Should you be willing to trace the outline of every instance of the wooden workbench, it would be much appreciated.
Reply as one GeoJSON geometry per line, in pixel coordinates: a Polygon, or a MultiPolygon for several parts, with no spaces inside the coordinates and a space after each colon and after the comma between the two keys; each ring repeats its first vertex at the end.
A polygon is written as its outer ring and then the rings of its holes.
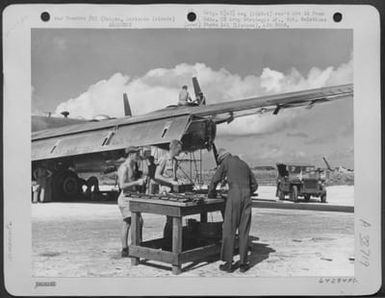
{"type": "Polygon", "coordinates": [[[183,249],[183,240],[189,235],[183,235],[183,231],[186,230],[182,225],[182,217],[187,215],[200,214],[200,222],[207,222],[207,213],[215,211],[224,211],[225,203],[224,199],[209,199],[199,204],[192,202],[178,202],[155,199],[132,198],[130,201],[130,209],[132,213],[132,219],[131,244],[129,247],[129,254],[133,265],[138,265],[141,258],[164,262],[172,265],[172,271],[175,275],[181,273],[181,267],[183,263],[201,260],[215,254],[220,253],[220,244],[219,240],[202,243],[197,247],[183,249]],[[168,250],[162,248],[166,239],[162,238],[152,240],[140,243],[140,238],[141,232],[139,228],[139,217],[141,213],[149,213],[167,216],[171,216],[173,221],[172,236],[172,247],[168,250]]]}

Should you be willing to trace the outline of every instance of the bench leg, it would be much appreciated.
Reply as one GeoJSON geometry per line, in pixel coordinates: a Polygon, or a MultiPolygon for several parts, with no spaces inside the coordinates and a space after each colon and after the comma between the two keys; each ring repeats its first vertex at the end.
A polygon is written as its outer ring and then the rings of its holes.
{"type": "Polygon", "coordinates": [[[178,256],[178,260],[177,264],[173,264],[172,266],[172,270],[173,274],[180,274],[181,272],[181,264],[179,260],[179,256],[182,251],[182,218],[178,217],[173,217],[173,229],[172,234],[173,232],[172,245],[172,250],[173,254],[178,256]]]}
{"type": "MultiPolygon", "coordinates": [[[[140,213],[138,212],[132,212],[131,227],[131,244],[137,246],[141,245],[140,244],[141,232],[141,228],[139,220],[140,216],[140,213]]],[[[137,257],[131,257],[131,264],[135,266],[139,264],[139,258],[137,257]]]]}

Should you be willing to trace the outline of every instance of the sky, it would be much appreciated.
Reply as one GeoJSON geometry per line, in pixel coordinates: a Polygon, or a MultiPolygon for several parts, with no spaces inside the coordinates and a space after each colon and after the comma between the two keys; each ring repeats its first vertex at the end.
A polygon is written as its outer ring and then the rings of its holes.
{"type": "MultiPolygon", "coordinates": [[[[196,75],[209,104],[245,98],[335,85],[353,82],[353,43],[351,30],[314,29],[264,30],[196,29],[192,30],[178,29],[32,29],[32,114],[43,114],[49,111],[58,114],[66,109],[72,117],[91,119],[102,114],[117,117],[123,116],[122,93],[127,92],[134,115],[142,114],[176,103],[181,86],[187,84],[192,91],[191,77],[196,75]]],[[[353,168],[353,102],[349,99],[318,105],[309,110],[304,108],[285,110],[276,115],[251,116],[237,119],[231,123],[218,126],[217,147],[223,147],[238,155],[251,165],[273,165],[277,162],[292,162],[312,164],[323,166],[322,156],[326,157],[332,165],[353,168]]]]}

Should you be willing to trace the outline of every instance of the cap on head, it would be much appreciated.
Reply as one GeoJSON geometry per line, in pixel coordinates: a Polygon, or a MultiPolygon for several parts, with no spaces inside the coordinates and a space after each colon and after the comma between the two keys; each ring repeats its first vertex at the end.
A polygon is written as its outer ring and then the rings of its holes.
{"type": "Polygon", "coordinates": [[[140,148],[135,146],[131,146],[125,149],[125,153],[128,155],[128,154],[135,153],[140,151],[140,148]]]}
{"type": "Polygon", "coordinates": [[[219,163],[223,161],[229,154],[230,156],[230,154],[226,149],[220,148],[217,153],[217,159],[219,163]]]}

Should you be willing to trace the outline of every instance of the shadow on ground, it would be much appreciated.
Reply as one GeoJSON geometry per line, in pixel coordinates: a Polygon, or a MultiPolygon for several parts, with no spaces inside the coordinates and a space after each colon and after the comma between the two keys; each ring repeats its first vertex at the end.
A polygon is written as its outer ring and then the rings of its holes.
{"type": "MultiPolygon", "coordinates": [[[[250,251],[248,259],[249,261],[249,269],[250,269],[260,263],[269,258],[270,253],[276,252],[268,244],[262,243],[256,243],[259,239],[258,237],[250,236],[250,251]]],[[[220,255],[218,254],[206,258],[199,261],[193,262],[187,265],[182,268],[182,272],[185,272],[203,267],[220,260],[220,255]]],[[[141,260],[140,263],[151,267],[164,270],[171,271],[171,266],[163,265],[156,263],[151,262],[153,261],[147,260],[141,260]]],[[[239,260],[234,264],[232,272],[239,269],[240,265],[239,260]]],[[[239,254],[238,249],[236,249],[234,255],[235,256],[239,254]]]]}
{"type": "MultiPolygon", "coordinates": [[[[249,267],[248,270],[260,263],[269,258],[270,253],[272,253],[276,251],[267,245],[269,244],[261,243],[256,243],[259,239],[258,237],[250,236],[250,252],[248,258],[249,263],[249,267]]],[[[238,261],[234,264],[233,271],[236,270],[240,267],[240,262],[238,261]]]]}

